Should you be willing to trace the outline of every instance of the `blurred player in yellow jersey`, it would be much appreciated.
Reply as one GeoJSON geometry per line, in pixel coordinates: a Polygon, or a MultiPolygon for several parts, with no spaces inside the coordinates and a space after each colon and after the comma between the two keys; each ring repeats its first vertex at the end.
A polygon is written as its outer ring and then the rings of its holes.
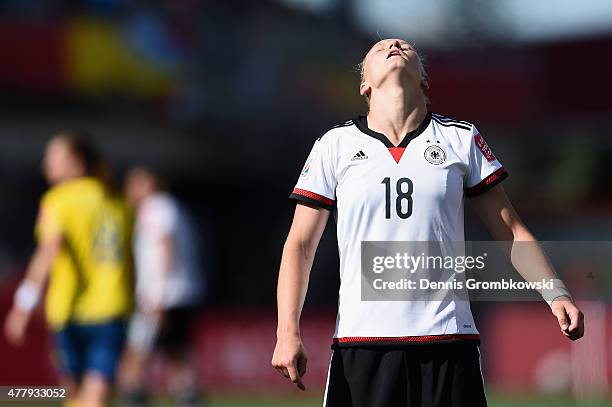
{"type": "Polygon", "coordinates": [[[125,321],[132,307],[133,298],[132,265],[130,249],[131,235],[131,217],[123,200],[110,187],[105,166],[99,155],[81,131],[67,131],[59,134],[48,143],[43,162],[43,171],[51,187],[42,198],[36,226],[38,245],[22,282],[16,292],[14,303],[5,323],[5,334],[11,343],[18,345],[22,342],[31,313],[38,303],[48,275],[49,281],[45,302],[47,320],[54,333],[63,384],[69,387],[70,406],[94,407],[105,406],[125,340],[125,321]]]}

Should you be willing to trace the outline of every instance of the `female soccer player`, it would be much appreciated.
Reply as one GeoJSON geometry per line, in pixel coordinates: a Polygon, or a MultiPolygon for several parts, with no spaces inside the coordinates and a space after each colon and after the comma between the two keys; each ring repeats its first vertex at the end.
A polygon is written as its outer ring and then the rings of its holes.
{"type": "Polygon", "coordinates": [[[167,363],[167,372],[170,393],[177,399],[177,404],[185,407],[200,405],[195,373],[190,360],[192,329],[197,313],[197,308],[203,296],[203,280],[200,274],[199,234],[189,212],[175,197],[165,190],[162,178],[151,169],[142,166],[129,169],[125,182],[125,194],[129,202],[135,208],[134,251],[136,275],[136,309],[128,329],[127,347],[122,365],[123,372],[119,374],[119,382],[125,393],[126,405],[140,406],[145,405],[148,398],[145,383],[149,361],[154,351],[158,351],[167,363]]]}
{"type": "MultiPolygon", "coordinates": [[[[480,367],[479,339],[468,302],[451,299],[424,301],[363,301],[361,297],[361,244],[365,241],[435,242],[452,253],[452,242],[464,240],[463,201],[467,197],[495,239],[510,242],[536,242],[512,207],[500,183],[508,175],[473,124],[428,112],[426,95],[427,79],[420,57],[408,42],[396,39],[385,39],[374,45],[363,59],[360,92],[369,104],[368,114],[333,128],[316,141],[290,198],[297,200],[293,222],[283,251],[277,291],[278,311],[277,343],[272,360],[274,368],[302,389],[307,358],[300,336],[299,321],[315,251],[331,211],[335,212],[340,260],[339,308],[324,403],[326,407],[454,406],[485,407],[486,401],[480,367]]],[[[583,336],[583,316],[561,285],[556,296],[547,299],[564,335],[573,340],[583,336]]],[[[538,277],[553,278],[552,271],[548,270],[538,277]]]]}
{"type": "Polygon", "coordinates": [[[71,406],[88,407],[104,406],[114,377],[117,363],[123,347],[125,332],[125,319],[132,306],[132,297],[130,240],[131,220],[125,204],[105,183],[107,171],[99,155],[80,131],[67,131],[53,138],[47,145],[43,163],[44,174],[51,186],[42,198],[36,226],[38,245],[27,270],[26,274],[15,295],[14,305],[5,322],[5,335],[14,346],[22,343],[28,322],[38,302],[48,275],[49,279],[45,308],[47,320],[54,334],[62,372],[62,384],[67,386],[71,406]]]}

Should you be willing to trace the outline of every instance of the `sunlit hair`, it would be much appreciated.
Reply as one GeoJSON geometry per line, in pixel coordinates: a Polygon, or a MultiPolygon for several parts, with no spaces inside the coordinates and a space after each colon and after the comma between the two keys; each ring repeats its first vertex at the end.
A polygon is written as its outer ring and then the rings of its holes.
{"type": "MultiPolygon", "coordinates": [[[[431,103],[426,93],[429,88],[428,79],[428,75],[426,69],[426,64],[425,59],[421,53],[411,44],[412,48],[416,53],[419,60],[420,70],[422,80],[421,81],[421,88],[423,91],[425,98],[426,104],[431,103]]],[[[364,83],[365,79],[365,60],[369,52],[369,49],[368,51],[356,68],[360,75],[360,86],[364,83]]],[[[370,99],[368,94],[365,94],[364,97],[369,109],[370,103],[370,99]]]]}

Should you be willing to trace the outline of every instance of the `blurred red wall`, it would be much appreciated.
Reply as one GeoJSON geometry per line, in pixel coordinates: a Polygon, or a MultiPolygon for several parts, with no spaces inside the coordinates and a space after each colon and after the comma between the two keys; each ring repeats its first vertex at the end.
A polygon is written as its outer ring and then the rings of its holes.
{"type": "MultiPolygon", "coordinates": [[[[582,304],[587,319],[587,334],[581,341],[573,343],[562,336],[555,318],[544,303],[492,304],[480,326],[482,337],[482,362],[487,385],[507,391],[543,391],[556,392],[579,388],[589,392],[607,389],[612,377],[612,306],[592,303],[582,304]]],[[[274,312],[254,310],[226,311],[212,310],[201,315],[195,328],[193,360],[204,386],[215,391],[247,391],[251,392],[294,391],[293,387],[271,367],[270,362],[275,342],[276,317],[274,312]]],[[[0,337],[0,385],[30,385],[56,383],[50,355],[50,340],[42,319],[42,313],[38,313],[30,328],[28,339],[23,348],[17,349],[11,347],[0,337]]],[[[301,330],[309,358],[305,385],[319,391],[324,387],[331,353],[330,346],[335,320],[333,312],[304,314],[301,330]]],[[[4,320],[15,283],[0,285],[0,315],[4,320]]],[[[164,379],[163,366],[153,363],[151,382],[153,386],[164,379]]]]}

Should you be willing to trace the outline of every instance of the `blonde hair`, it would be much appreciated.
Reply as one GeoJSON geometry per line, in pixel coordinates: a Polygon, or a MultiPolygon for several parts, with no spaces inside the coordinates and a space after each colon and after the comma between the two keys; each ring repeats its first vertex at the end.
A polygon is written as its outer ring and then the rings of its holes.
{"type": "MultiPolygon", "coordinates": [[[[430,104],[430,100],[425,92],[429,89],[428,78],[426,67],[425,58],[416,49],[413,45],[411,45],[416,53],[419,60],[420,66],[421,80],[421,88],[425,97],[426,104],[430,104]]],[[[358,63],[356,68],[359,72],[360,76],[360,86],[364,83],[365,79],[365,60],[368,54],[366,54],[360,63],[358,63]]],[[[363,94],[364,98],[369,109],[370,102],[369,94],[363,94]]]]}

